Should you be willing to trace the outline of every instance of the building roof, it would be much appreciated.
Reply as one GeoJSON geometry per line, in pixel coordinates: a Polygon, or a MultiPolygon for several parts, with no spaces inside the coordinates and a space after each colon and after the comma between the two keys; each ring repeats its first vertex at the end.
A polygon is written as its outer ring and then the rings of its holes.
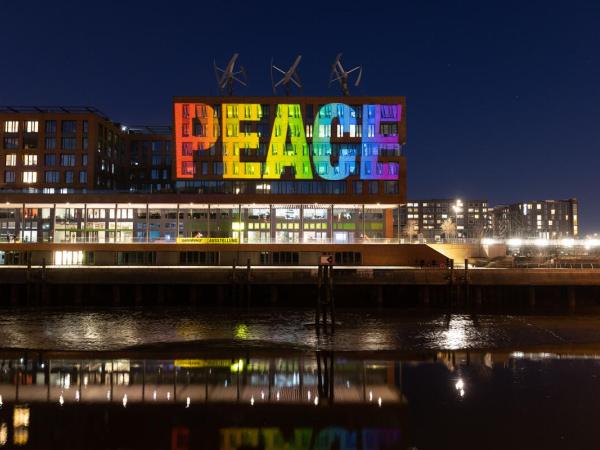
{"type": "Polygon", "coordinates": [[[108,121],[111,121],[108,116],[98,109],[90,106],[0,106],[0,113],[4,112],[11,113],[57,113],[78,114],[93,113],[108,121]]]}

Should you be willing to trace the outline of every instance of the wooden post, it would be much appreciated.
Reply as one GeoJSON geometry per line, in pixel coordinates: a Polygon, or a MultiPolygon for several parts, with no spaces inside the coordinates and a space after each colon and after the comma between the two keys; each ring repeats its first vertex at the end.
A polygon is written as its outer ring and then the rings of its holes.
{"type": "Polygon", "coordinates": [[[464,290],[465,304],[469,305],[470,297],[469,274],[468,269],[468,259],[465,258],[464,263],[464,290]]]}
{"type": "Polygon", "coordinates": [[[333,265],[329,266],[329,282],[328,289],[329,287],[330,307],[330,312],[331,328],[332,334],[335,330],[335,299],[333,293],[333,265]]]}
{"type": "Polygon", "coordinates": [[[322,298],[322,292],[323,270],[323,266],[319,264],[318,268],[317,285],[317,299],[315,313],[315,326],[317,334],[321,333],[320,332],[320,317],[321,311],[320,313],[322,298]]]}

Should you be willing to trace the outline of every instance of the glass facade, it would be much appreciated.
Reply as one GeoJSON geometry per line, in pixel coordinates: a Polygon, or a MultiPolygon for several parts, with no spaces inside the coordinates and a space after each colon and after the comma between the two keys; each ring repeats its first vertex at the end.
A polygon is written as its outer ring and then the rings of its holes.
{"type": "Polygon", "coordinates": [[[222,238],[233,239],[237,243],[331,243],[398,242],[397,221],[399,205],[249,204],[211,204],[99,203],[59,204],[50,203],[46,204],[0,204],[0,240],[4,242],[46,243],[110,243],[177,242],[177,238],[222,238]]]}

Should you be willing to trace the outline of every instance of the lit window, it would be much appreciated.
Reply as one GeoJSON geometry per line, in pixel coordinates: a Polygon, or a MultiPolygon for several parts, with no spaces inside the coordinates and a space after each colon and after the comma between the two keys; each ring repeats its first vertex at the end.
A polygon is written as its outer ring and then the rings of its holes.
{"type": "Polygon", "coordinates": [[[37,182],[37,172],[33,171],[27,171],[22,173],[22,179],[23,183],[27,183],[28,184],[37,182]]]}
{"type": "Polygon", "coordinates": [[[5,164],[7,166],[16,166],[16,158],[17,158],[16,154],[8,154],[6,155],[5,164]]]}
{"type": "Polygon", "coordinates": [[[18,128],[19,122],[17,121],[6,121],[4,131],[7,133],[16,133],[18,132],[18,128]]]}
{"type": "Polygon", "coordinates": [[[37,164],[37,155],[27,154],[25,155],[23,155],[23,162],[24,166],[36,166],[37,164]]]}
{"type": "Polygon", "coordinates": [[[37,133],[38,131],[38,121],[26,121],[25,124],[25,132],[30,133],[37,133]]]}

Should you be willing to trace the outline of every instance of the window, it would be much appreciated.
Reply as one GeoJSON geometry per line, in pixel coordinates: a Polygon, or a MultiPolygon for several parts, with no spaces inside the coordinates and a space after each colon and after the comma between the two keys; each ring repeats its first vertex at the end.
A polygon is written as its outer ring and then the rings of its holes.
{"type": "Polygon", "coordinates": [[[6,121],[5,124],[4,131],[7,133],[16,133],[18,132],[18,128],[19,122],[17,121],[6,121]]]}
{"type": "Polygon", "coordinates": [[[27,171],[22,173],[22,182],[25,183],[29,184],[38,182],[37,181],[37,172],[33,171],[27,171]]]}
{"type": "Polygon", "coordinates": [[[16,161],[17,155],[15,154],[8,154],[6,155],[5,164],[7,166],[16,166],[16,161]]]}
{"type": "Polygon", "coordinates": [[[74,172],[72,171],[65,171],[65,183],[70,184],[72,184],[74,179],[74,172]]]}
{"type": "Polygon", "coordinates": [[[65,137],[63,136],[61,140],[61,149],[66,150],[74,150],[76,147],[76,138],[74,137],[65,137]]]}
{"type": "Polygon", "coordinates": [[[48,150],[52,150],[56,149],[56,138],[54,137],[46,137],[45,140],[45,149],[48,150]]]}
{"type": "Polygon", "coordinates": [[[80,171],[79,174],[79,183],[85,184],[86,182],[87,184],[87,172],[83,171],[80,171]]]}
{"type": "Polygon", "coordinates": [[[62,121],[61,126],[62,134],[65,135],[75,135],[76,133],[76,121],[62,121]]]}
{"type": "Polygon", "coordinates": [[[75,155],[70,155],[62,154],[61,157],[61,166],[75,166],[75,155]]]}
{"type": "Polygon", "coordinates": [[[57,126],[56,125],[56,121],[54,120],[49,120],[51,121],[46,121],[45,126],[45,133],[48,137],[48,135],[54,136],[56,133],[57,126]]]}
{"type": "Polygon", "coordinates": [[[88,164],[88,156],[87,154],[83,154],[82,157],[82,166],[87,166],[88,164]]]}
{"type": "Polygon", "coordinates": [[[5,183],[14,183],[16,179],[14,171],[5,171],[4,176],[5,183]]]}
{"type": "Polygon", "coordinates": [[[25,132],[28,133],[37,133],[38,131],[38,121],[26,121],[25,124],[25,132]]]}
{"type": "Polygon", "coordinates": [[[45,182],[48,183],[58,183],[59,181],[59,174],[61,174],[57,171],[46,171],[45,174],[45,182]]]}
{"type": "Polygon", "coordinates": [[[4,140],[4,148],[7,149],[18,149],[18,145],[19,141],[17,137],[6,137],[5,135],[4,140]]]}
{"type": "Polygon", "coordinates": [[[160,155],[153,155],[152,158],[152,166],[157,166],[161,165],[162,159],[160,155]]]}
{"type": "Polygon", "coordinates": [[[37,164],[37,155],[26,154],[24,155],[23,156],[23,162],[24,166],[36,166],[37,164]]]}
{"type": "Polygon", "coordinates": [[[47,166],[52,166],[56,165],[56,156],[52,154],[46,154],[44,157],[44,165],[47,166]]]}

